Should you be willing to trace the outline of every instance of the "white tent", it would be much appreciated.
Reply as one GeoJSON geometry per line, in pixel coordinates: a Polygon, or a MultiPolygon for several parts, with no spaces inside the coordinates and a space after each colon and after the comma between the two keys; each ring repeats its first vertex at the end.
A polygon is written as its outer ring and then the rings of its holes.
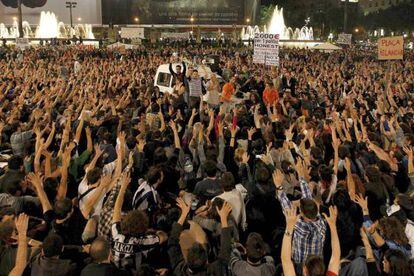
{"type": "Polygon", "coordinates": [[[342,48],[340,47],[327,42],[326,43],[322,43],[315,46],[311,49],[324,51],[326,52],[330,52],[338,50],[342,50],[342,48]]]}

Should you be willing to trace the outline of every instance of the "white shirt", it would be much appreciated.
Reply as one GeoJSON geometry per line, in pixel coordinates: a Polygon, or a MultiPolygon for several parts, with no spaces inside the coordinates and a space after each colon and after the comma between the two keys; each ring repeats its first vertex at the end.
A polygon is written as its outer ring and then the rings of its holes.
{"type": "MultiPolygon", "coordinates": [[[[99,216],[102,209],[105,194],[103,194],[96,204],[92,211],[91,216],[99,216]]],[[[97,192],[97,188],[96,188],[90,192],[82,198],[79,202],[79,209],[83,211],[85,207],[85,203],[97,192]]],[[[87,185],[87,181],[85,176],[78,187],[78,196],[80,196],[87,191],[91,188],[87,185]]]]}
{"type": "Polygon", "coordinates": [[[74,66],[74,71],[76,75],[78,72],[80,72],[82,66],[81,65],[79,61],[75,61],[74,66]]]}
{"type": "Polygon", "coordinates": [[[409,241],[409,243],[411,247],[411,259],[414,255],[414,222],[410,221],[412,220],[407,219],[407,223],[405,229],[405,233],[409,241]]]}
{"type": "Polygon", "coordinates": [[[244,229],[245,229],[246,219],[246,210],[244,200],[242,195],[240,191],[235,188],[231,191],[227,192],[223,192],[223,193],[217,196],[217,197],[222,199],[231,204],[232,208],[232,213],[233,217],[238,225],[239,225],[244,229]]]}

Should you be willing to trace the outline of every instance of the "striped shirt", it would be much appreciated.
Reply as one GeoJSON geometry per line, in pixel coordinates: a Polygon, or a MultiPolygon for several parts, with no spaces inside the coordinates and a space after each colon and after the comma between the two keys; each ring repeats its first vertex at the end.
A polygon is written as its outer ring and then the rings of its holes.
{"type": "Polygon", "coordinates": [[[160,241],[158,236],[154,234],[144,234],[138,237],[132,237],[123,235],[121,232],[120,222],[112,223],[112,249],[113,261],[115,265],[119,268],[130,270],[136,270],[141,265],[142,259],[152,249],[159,245],[160,241]]]}
{"type": "Polygon", "coordinates": [[[190,97],[199,97],[203,95],[202,92],[202,79],[200,78],[194,79],[189,80],[189,93],[190,97]]]}
{"type": "Polygon", "coordinates": [[[157,206],[159,202],[158,198],[158,194],[156,190],[150,185],[145,181],[141,183],[133,197],[132,205],[133,209],[144,211],[148,213],[152,212],[157,206]]]}

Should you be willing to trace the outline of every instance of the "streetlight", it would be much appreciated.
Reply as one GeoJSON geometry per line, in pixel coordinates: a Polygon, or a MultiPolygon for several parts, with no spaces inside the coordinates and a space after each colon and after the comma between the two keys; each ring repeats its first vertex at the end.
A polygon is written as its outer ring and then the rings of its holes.
{"type": "Polygon", "coordinates": [[[193,28],[194,28],[193,24],[195,20],[192,14],[190,18],[191,26],[191,36],[193,33],[193,28]]]}
{"type": "Polygon", "coordinates": [[[13,19],[12,17],[13,21],[17,21],[17,17],[13,17],[13,19]]]}
{"type": "Polygon", "coordinates": [[[247,18],[246,21],[246,22],[249,26],[250,20],[250,18],[247,18]]]}
{"type": "Polygon", "coordinates": [[[344,2],[344,17],[343,28],[343,32],[345,33],[347,32],[348,20],[348,9],[349,3],[357,3],[360,1],[358,0],[342,0],[340,1],[344,2]]]}
{"type": "Polygon", "coordinates": [[[134,20],[135,22],[139,22],[139,18],[137,17],[135,17],[134,20]]]}
{"type": "Polygon", "coordinates": [[[77,2],[71,1],[67,1],[66,4],[66,8],[69,8],[70,14],[70,22],[71,28],[73,28],[73,24],[72,9],[75,8],[76,8],[77,4],[77,2]]]}
{"type": "Polygon", "coordinates": [[[354,31],[356,32],[354,33],[356,33],[360,32],[359,31],[358,27],[357,29],[356,27],[354,31]]]}
{"type": "Polygon", "coordinates": [[[77,18],[78,21],[82,21],[82,18],[80,17],[77,18]]]}

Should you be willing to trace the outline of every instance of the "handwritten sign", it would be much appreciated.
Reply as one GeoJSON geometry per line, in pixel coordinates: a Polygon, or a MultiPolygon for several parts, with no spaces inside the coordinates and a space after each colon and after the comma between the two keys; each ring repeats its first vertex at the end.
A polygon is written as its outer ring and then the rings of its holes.
{"type": "Polygon", "coordinates": [[[254,40],[254,49],[253,62],[255,63],[268,65],[279,66],[279,34],[257,33],[256,32],[254,40]]]}
{"type": "Polygon", "coordinates": [[[403,59],[403,55],[404,41],[403,36],[397,36],[395,37],[388,37],[380,38],[378,41],[378,59],[381,60],[399,60],[403,59]]]}

